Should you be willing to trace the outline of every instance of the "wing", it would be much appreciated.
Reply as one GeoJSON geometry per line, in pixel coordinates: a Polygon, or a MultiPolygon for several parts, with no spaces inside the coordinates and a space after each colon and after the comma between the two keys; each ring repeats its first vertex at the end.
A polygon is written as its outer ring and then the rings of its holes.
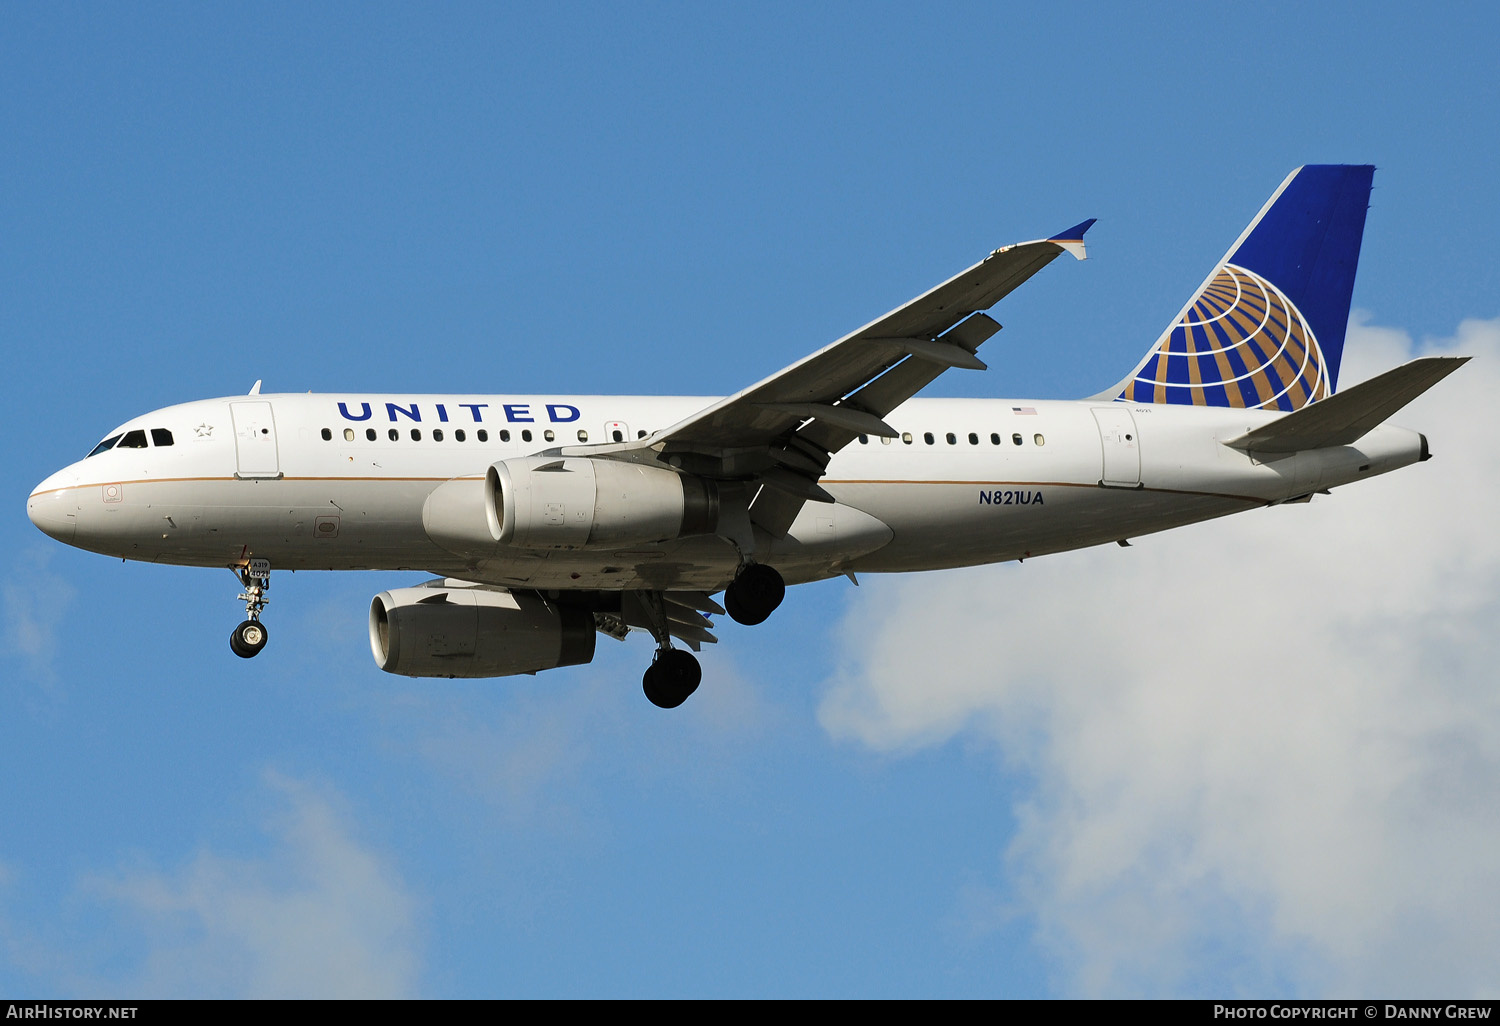
{"type": "Polygon", "coordinates": [[[950,367],[985,369],[975,350],[1001,327],[983,312],[1065,251],[1084,259],[1083,235],[1095,221],[1091,219],[1050,238],[1007,246],[891,312],[754,385],[640,441],[613,446],[562,449],[562,453],[667,462],[686,471],[714,478],[744,481],[756,487],[749,518],[775,536],[784,535],[805,500],[833,501],[817,483],[834,454],[861,434],[896,436],[883,418],[950,367]]]}

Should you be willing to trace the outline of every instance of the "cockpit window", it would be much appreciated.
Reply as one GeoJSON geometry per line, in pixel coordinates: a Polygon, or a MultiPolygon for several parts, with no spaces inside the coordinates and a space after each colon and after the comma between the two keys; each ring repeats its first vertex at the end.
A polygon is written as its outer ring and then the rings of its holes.
{"type": "Polygon", "coordinates": [[[119,448],[147,448],[146,432],[142,429],[138,429],[125,433],[118,444],[119,448]]]}
{"type": "Polygon", "coordinates": [[[173,445],[173,437],[170,430],[161,428],[156,428],[150,430],[152,446],[169,446],[173,445]]]}
{"type": "Polygon", "coordinates": [[[96,445],[86,458],[99,454],[112,448],[121,439],[122,435],[115,435],[107,438],[96,445]]]}

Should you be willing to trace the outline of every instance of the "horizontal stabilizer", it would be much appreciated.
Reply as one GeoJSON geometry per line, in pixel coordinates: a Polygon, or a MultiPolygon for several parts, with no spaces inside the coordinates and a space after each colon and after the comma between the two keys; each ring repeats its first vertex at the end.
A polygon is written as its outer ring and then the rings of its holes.
{"type": "Polygon", "coordinates": [[[1353,443],[1466,362],[1470,357],[1429,357],[1412,361],[1328,397],[1223,443],[1241,450],[1269,453],[1288,453],[1353,443]]]}

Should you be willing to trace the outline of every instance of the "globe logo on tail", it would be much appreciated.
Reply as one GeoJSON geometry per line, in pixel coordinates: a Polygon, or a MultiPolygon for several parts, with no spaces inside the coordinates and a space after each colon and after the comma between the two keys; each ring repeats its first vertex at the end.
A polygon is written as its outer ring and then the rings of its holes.
{"type": "Polygon", "coordinates": [[[1314,333],[1302,314],[1284,293],[1265,278],[1233,263],[1223,263],[1176,323],[1163,336],[1145,363],[1117,398],[1129,401],[1270,409],[1291,411],[1328,396],[1331,390],[1325,360],[1314,333]]]}

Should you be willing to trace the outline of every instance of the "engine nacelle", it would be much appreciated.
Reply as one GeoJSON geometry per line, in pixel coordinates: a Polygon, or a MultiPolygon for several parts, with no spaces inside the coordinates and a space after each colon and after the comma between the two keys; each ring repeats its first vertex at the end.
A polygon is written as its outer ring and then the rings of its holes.
{"type": "Polygon", "coordinates": [[[470,558],[483,558],[494,554],[500,544],[497,534],[491,530],[490,523],[494,519],[488,511],[488,489],[484,477],[452,479],[440,485],[429,494],[422,508],[422,521],[425,532],[434,543],[451,552],[470,558]]]}
{"type": "Polygon", "coordinates": [[[589,663],[594,656],[596,631],[592,612],[552,603],[533,592],[515,592],[489,587],[450,587],[436,580],[428,585],[382,592],[372,600],[369,624],[372,653],[381,670],[412,677],[496,677],[589,663]]]}
{"type": "Polygon", "coordinates": [[[543,549],[620,548],[713,532],[718,522],[719,497],[716,483],[662,468],[614,460],[532,457],[500,461],[490,467],[485,480],[485,502],[491,535],[502,544],[543,549]]]}

